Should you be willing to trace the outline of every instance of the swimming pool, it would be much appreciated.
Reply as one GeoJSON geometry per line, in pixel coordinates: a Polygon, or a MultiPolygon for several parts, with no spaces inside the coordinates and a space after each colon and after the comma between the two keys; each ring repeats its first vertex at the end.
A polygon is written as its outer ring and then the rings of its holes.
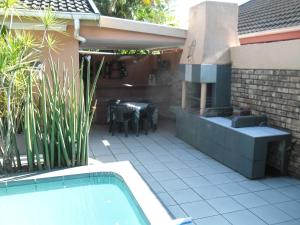
{"type": "Polygon", "coordinates": [[[143,213],[130,191],[128,187],[121,177],[113,173],[90,173],[85,174],[45,179],[41,179],[36,182],[31,180],[9,183],[6,188],[1,187],[0,196],[0,213],[1,225],[14,225],[18,224],[27,225],[125,225],[149,225],[149,222],[143,213]]]}
{"type": "Polygon", "coordinates": [[[0,179],[0,213],[1,225],[110,225],[164,225],[174,224],[174,221],[148,186],[129,162],[119,162],[117,163],[80,167],[40,174],[20,176],[15,178],[0,179]]]}

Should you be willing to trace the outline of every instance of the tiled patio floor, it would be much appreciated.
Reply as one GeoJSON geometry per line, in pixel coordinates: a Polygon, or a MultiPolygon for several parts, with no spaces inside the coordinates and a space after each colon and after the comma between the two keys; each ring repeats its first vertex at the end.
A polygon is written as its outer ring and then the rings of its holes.
{"type": "Polygon", "coordinates": [[[102,162],[108,162],[128,160],[132,163],[174,217],[193,217],[194,225],[260,225],[269,224],[292,225],[300,225],[300,181],[290,177],[268,178],[254,181],[249,180],[207,156],[174,136],[174,124],[163,122],[155,133],[150,132],[147,136],[142,134],[138,137],[132,134],[126,139],[122,133],[112,137],[107,131],[106,127],[94,126],[90,136],[91,151],[90,156],[102,162]]]}

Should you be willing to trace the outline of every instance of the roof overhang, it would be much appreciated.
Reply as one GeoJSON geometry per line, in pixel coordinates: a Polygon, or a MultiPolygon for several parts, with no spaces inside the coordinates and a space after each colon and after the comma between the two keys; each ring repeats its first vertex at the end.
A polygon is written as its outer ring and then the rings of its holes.
{"type": "Polygon", "coordinates": [[[300,26],[294,26],[292,27],[287,27],[275,29],[263,31],[250,33],[239,35],[239,39],[249,38],[254,37],[270,35],[277,34],[292,32],[296,31],[300,31],[300,26]]]}
{"type": "MultiPolygon", "coordinates": [[[[26,30],[39,31],[43,31],[46,29],[45,25],[41,23],[23,22],[15,22],[11,24],[10,22],[4,22],[4,26],[5,24],[8,28],[9,27],[14,30],[26,30]]],[[[56,31],[63,32],[67,31],[67,25],[65,24],[57,24],[55,25],[49,26],[47,29],[50,31],[56,31]]]]}
{"type": "Polygon", "coordinates": [[[178,28],[162,25],[145,22],[131,20],[105,16],[101,16],[100,25],[100,27],[113,29],[122,30],[133,32],[138,32],[151,34],[167,36],[179,38],[186,38],[187,36],[187,30],[185,29],[178,28]]]}
{"type": "Polygon", "coordinates": [[[86,43],[81,43],[80,48],[94,48],[111,50],[122,49],[153,49],[180,48],[184,45],[187,35],[187,30],[173,27],[150,23],[105,16],[100,16],[100,27],[82,25],[79,33],[87,39],[86,43]]]}
{"type": "MultiPolygon", "coordinates": [[[[80,30],[80,34],[88,40],[84,43],[81,43],[80,47],[83,49],[86,48],[94,48],[106,50],[129,49],[154,49],[177,48],[181,48],[185,42],[185,38],[181,37],[171,36],[171,34],[165,35],[155,32],[143,32],[129,31],[126,29],[119,29],[102,27],[88,26],[83,25],[80,30]]],[[[147,26],[144,28],[147,29],[147,26]]]]}
{"type": "Polygon", "coordinates": [[[287,27],[278,29],[274,29],[265,31],[257,32],[241,35],[239,35],[240,44],[243,45],[248,44],[263,43],[272,42],[283,41],[300,39],[300,26],[295,26],[291,27],[287,27]]]}

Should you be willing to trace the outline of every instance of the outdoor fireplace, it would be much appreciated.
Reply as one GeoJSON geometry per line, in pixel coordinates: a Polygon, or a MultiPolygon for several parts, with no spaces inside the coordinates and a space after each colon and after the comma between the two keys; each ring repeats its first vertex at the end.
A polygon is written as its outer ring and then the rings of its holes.
{"type": "Polygon", "coordinates": [[[182,109],[189,109],[195,111],[197,105],[200,109],[200,114],[203,115],[206,107],[218,108],[230,106],[231,74],[231,65],[229,64],[220,65],[210,64],[203,64],[199,65],[181,65],[182,77],[182,109]],[[192,91],[187,97],[187,82],[190,82],[189,86],[199,87],[199,91],[192,91]],[[192,104],[191,101],[186,101],[189,97],[192,99],[199,99],[199,104],[192,104]]]}
{"type": "Polygon", "coordinates": [[[195,104],[190,104],[192,99],[198,99],[198,112],[203,115],[207,106],[214,107],[223,107],[230,106],[231,70],[230,47],[239,45],[237,28],[238,8],[237,4],[232,4],[216,2],[204,2],[191,8],[190,13],[190,18],[189,31],[180,62],[181,66],[182,82],[182,108],[195,111],[195,104]],[[195,90],[197,91],[190,90],[192,86],[195,90]]]}

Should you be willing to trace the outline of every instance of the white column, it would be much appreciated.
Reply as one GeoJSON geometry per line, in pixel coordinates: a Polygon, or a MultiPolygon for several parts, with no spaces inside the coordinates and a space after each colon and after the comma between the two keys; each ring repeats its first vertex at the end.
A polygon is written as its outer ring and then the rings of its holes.
{"type": "Polygon", "coordinates": [[[205,83],[201,83],[201,89],[200,104],[200,115],[203,115],[205,111],[206,104],[207,90],[207,84],[205,83]]]}

